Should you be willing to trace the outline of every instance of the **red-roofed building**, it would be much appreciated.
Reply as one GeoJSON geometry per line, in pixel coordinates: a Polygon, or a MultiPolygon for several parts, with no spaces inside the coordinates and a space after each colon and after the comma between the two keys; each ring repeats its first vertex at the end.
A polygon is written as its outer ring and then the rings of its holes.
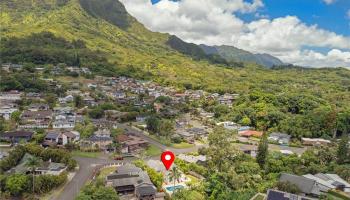
{"type": "Polygon", "coordinates": [[[247,131],[243,131],[239,132],[239,135],[243,137],[261,137],[263,134],[263,132],[250,130],[245,130],[247,131]]]}

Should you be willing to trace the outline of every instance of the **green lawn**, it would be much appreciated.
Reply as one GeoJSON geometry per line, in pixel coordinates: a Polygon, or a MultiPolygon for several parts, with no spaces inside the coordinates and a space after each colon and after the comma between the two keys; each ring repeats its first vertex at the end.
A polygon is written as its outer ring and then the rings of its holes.
{"type": "Polygon", "coordinates": [[[103,179],[108,175],[112,173],[116,170],[116,167],[109,167],[105,168],[101,170],[99,176],[98,174],[98,178],[102,178],[103,179]]]}
{"type": "Polygon", "coordinates": [[[161,154],[162,153],[161,149],[156,146],[152,144],[146,149],[145,154],[148,156],[157,156],[161,154]]]}
{"type": "Polygon", "coordinates": [[[101,154],[101,152],[87,152],[77,151],[73,151],[72,154],[72,156],[83,157],[94,158],[98,158],[101,154]]]}
{"type": "Polygon", "coordinates": [[[194,144],[190,144],[185,142],[177,143],[179,144],[175,143],[171,143],[170,140],[166,140],[165,138],[160,138],[154,135],[149,134],[151,135],[148,136],[162,144],[167,145],[165,146],[169,146],[171,147],[180,149],[193,147],[195,146],[194,144]]]}
{"type": "Polygon", "coordinates": [[[183,148],[189,148],[194,147],[194,144],[190,144],[185,142],[182,142],[177,144],[175,143],[171,144],[171,147],[176,148],[182,149],[183,148]]]}

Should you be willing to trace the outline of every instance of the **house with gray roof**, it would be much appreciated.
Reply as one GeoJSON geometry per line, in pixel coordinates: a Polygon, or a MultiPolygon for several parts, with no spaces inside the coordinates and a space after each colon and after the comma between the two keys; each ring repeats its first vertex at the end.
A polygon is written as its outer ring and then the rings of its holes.
{"type": "MultiPolygon", "coordinates": [[[[42,174],[55,175],[59,175],[67,169],[67,168],[68,167],[61,163],[57,163],[49,161],[45,162],[41,162],[40,166],[38,166],[35,170],[35,174],[38,175],[42,174]]],[[[7,173],[11,173],[28,174],[32,172],[31,168],[27,166],[27,164],[29,159],[34,157],[33,155],[26,153],[22,158],[17,166],[14,167],[10,169],[7,173]]]]}
{"type": "Polygon", "coordinates": [[[290,141],[291,137],[291,136],[285,133],[273,132],[275,133],[271,133],[268,138],[269,141],[276,142],[282,145],[288,145],[290,141]]]}
{"type": "Polygon", "coordinates": [[[30,131],[27,131],[19,130],[17,131],[6,132],[1,134],[0,135],[0,139],[6,141],[14,143],[18,143],[22,141],[29,142],[27,141],[31,140],[34,133],[30,131]]]}
{"type": "Polygon", "coordinates": [[[326,187],[330,189],[335,189],[343,191],[347,193],[350,193],[350,184],[346,181],[340,177],[336,174],[329,174],[317,173],[319,174],[311,175],[312,174],[304,175],[304,176],[314,180],[318,182],[320,185],[324,185],[326,187]]]}
{"type": "Polygon", "coordinates": [[[156,193],[157,193],[156,188],[152,183],[147,173],[142,170],[142,169],[131,164],[126,164],[128,165],[119,166],[115,172],[111,174],[106,177],[106,185],[114,187],[117,192],[121,194],[134,194],[138,200],[148,200],[155,199],[156,193]]]}
{"type": "Polygon", "coordinates": [[[301,196],[285,192],[276,190],[269,189],[267,192],[266,200],[311,200],[313,199],[303,196],[301,196]]]}
{"type": "Polygon", "coordinates": [[[279,182],[288,182],[297,186],[301,192],[302,194],[316,197],[320,196],[323,188],[321,188],[321,187],[315,180],[301,176],[299,176],[291,174],[282,173],[280,177],[279,182]]]}

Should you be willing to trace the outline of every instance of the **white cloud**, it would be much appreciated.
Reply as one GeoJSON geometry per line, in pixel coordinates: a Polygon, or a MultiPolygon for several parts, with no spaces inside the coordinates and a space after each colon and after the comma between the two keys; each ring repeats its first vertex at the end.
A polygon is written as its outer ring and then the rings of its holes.
{"type": "Polygon", "coordinates": [[[338,49],[333,49],[328,52],[329,53],[324,54],[310,50],[298,50],[291,52],[290,52],[286,55],[281,56],[282,59],[289,63],[293,63],[297,65],[303,66],[324,67],[345,67],[350,68],[350,52],[342,51],[338,49]]]}
{"type": "Polygon", "coordinates": [[[347,14],[347,18],[350,19],[350,9],[349,9],[346,14],[347,14]]]}
{"type": "Polygon", "coordinates": [[[203,43],[209,45],[232,45],[236,47],[254,52],[264,53],[268,53],[277,57],[287,62],[309,66],[320,67],[326,63],[330,66],[350,66],[349,60],[343,59],[332,56],[331,52],[338,51],[343,52],[339,56],[345,58],[350,49],[350,37],[346,37],[320,28],[315,25],[310,26],[305,24],[301,20],[294,16],[288,16],[272,19],[260,19],[247,23],[237,17],[236,12],[246,13],[249,12],[259,17],[257,10],[263,6],[262,0],[255,0],[248,4],[245,0],[184,0],[178,1],[162,0],[158,3],[153,5],[150,0],[122,0],[128,11],[147,27],[154,31],[165,32],[173,34],[188,42],[193,42],[198,44],[203,43]],[[301,50],[305,47],[322,47],[334,49],[327,54],[322,54],[314,51],[306,50],[301,50]]]}
{"type": "Polygon", "coordinates": [[[325,3],[329,5],[335,2],[337,0],[323,0],[325,3]]]}

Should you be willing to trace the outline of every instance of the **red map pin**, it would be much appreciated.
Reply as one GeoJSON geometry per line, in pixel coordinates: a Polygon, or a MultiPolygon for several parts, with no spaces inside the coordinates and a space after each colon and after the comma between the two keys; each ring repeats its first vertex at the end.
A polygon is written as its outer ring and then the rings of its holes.
{"type": "Polygon", "coordinates": [[[167,151],[163,152],[161,156],[161,160],[163,163],[166,169],[169,170],[175,159],[175,155],[170,151],[167,151]]]}

